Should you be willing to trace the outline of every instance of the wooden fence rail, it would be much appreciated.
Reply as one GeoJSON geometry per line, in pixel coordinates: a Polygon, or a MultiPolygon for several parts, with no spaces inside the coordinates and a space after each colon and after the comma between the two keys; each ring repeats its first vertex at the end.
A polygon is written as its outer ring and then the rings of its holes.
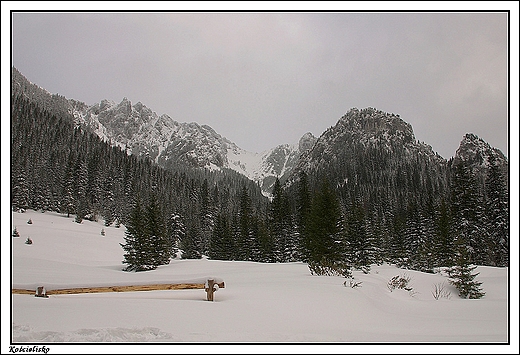
{"type": "Polygon", "coordinates": [[[57,289],[46,291],[43,286],[39,286],[36,290],[22,289],[12,289],[12,294],[27,294],[34,295],[38,297],[47,297],[50,295],[71,294],[90,293],[117,292],[151,291],[156,290],[170,290],[193,289],[205,289],[208,301],[213,301],[213,293],[220,288],[225,288],[224,282],[214,282],[214,280],[209,280],[205,283],[188,283],[166,284],[133,285],[125,286],[86,287],[78,288],[73,288],[57,289]]]}

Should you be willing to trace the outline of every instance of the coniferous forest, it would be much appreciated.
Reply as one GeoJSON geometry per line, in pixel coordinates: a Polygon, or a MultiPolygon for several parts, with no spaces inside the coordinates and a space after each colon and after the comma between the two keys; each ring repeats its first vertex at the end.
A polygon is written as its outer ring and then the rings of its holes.
{"type": "Polygon", "coordinates": [[[11,195],[13,211],[22,212],[28,209],[57,212],[74,217],[77,224],[85,220],[102,220],[107,225],[126,226],[123,262],[125,271],[145,271],[166,264],[179,253],[182,258],[200,258],[204,255],[212,259],[269,262],[307,261],[312,273],[347,275],[352,268],[370,272],[370,265],[386,262],[410,269],[431,272],[437,267],[459,266],[463,270],[471,265],[509,266],[509,191],[508,172],[493,153],[487,154],[479,163],[455,157],[447,161],[422,150],[412,150],[418,144],[405,134],[396,133],[390,141],[383,135],[369,141],[354,133],[373,130],[381,113],[372,109],[351,112],[325,133],[286,181],[276,180],[270,198],[265,197],[257,184],[231,169],[212,170],[179,165],[164,169],[145,157],[138,157],[101,140],[98,136],[76,125],[71,116],[59,103],[66,99],[53,95],[51,100],[43,101],[26,94],[29,90],[12,90],[11,116],[11,195]],[[364,122],[365,126],[348,127],[351,122],[364,122]],[[331,149],[340,153],[333,155],[323,153],[331,149]]]}

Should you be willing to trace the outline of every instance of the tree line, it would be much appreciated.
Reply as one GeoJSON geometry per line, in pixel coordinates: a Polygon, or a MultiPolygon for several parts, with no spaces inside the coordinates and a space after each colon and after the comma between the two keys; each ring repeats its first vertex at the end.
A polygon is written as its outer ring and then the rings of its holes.
{"type": "Polygon", "coordinates": [[[350,160],[340,157],[331,169],[308,173],[301,169],[291,185],[276,181],[269,200],[262,195],[258,185],[235,172],[224,170],[220,172],[177,166],[165,171],[148,159],[133,156],[74,125],[70,118],[51,113],[26,97],[15,94],[12,98],[11,167],[12,209],[21,212],[27,209],[54,211],[73,216],[78,224],[84,219],[103,220],[106,226],[124,224],[126,228],[123,261],[126,271],[145,271],[166,264],[178,253],[184,258],[200,258],[204,255],[212,259],[269,262],[305,261],[314,272],[335,272],[346,275],[352,268],[369,272],[370,265],[387,262],[403,267],[429,272],[440,266],[454,266],[463,258],[467,263],[497,266],[509,266],[509,207],[507,178],[495,159],[490,155],[486,177],[479,177],[465,162],[451,160],[440,175],[435,175],[443,169],[420,160],[414,161],[397,154],[399,146],[392,147],[393,155],[375,146],[367,151],[366,145],[351,151],[350,160]],[[348,174],[344,184],[338,184],[339,169],[348,174]]]}

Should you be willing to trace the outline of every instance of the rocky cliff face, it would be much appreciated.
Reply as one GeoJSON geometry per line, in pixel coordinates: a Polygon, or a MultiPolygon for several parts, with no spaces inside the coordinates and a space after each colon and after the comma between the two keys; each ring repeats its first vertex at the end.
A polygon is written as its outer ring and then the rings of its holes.
{"type": "Polygon", "coordinates": [[[124,149],[129,153],[148,157],[166,168],[179,164],[186,164],[190,166],[211,169],[232,169],[259,183],[263,191],[268,194],[276,178],[289,174],[297,163],[302,153],[312,148],[316,138],[310,133],[305,134],[297,144],[284,144],[261,153],[248,152],[214,131],[210,126],[193,123],[179,123],[167,115],[158,115],[140,102],[134,105],[125,97],[119,104],[105,99],[99,103],[80,110],[73,110],[74,117],[76,124],[94,132],[105,140],[124,149]]]}
{"type": "Polygon", "coordinates": [[[455,155],[451,160],[449,165],[453,166],[462,162],[471,169],[472,173],[476,176],[478,181],[483,185],[489,170],[490,158],[494,158],[495,162],[501,169],[505,177],[508,176],[509,166],[508,161],[504,154],[499,149],[492,147],[485,141],[474,134],[469,133],[463,136],[455,155]]]}

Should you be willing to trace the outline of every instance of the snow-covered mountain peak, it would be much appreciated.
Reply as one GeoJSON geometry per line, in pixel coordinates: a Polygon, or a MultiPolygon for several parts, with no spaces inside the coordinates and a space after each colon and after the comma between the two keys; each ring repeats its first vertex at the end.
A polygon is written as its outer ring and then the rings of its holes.
{"type": "Polygon", "coordinates": [[[106,140],[125,149],[130,153],[148,157],[164,167],[172,167],[178,164],[185,164],[195,167],[214,169],[220,169],[225,168],[234,170],[257,182],[267,196],[276,178],[284,176],[294,167],[302,152],[311,148],[316,140],[312,134],[306,133],[297,144],[284,144],[260,153],[249,152],[239,147],[234,143],[216,132],[213,128],[207,125],[201,125],[195,122],[179,123],[166,114],[160,116],[142,103],[133,104],[126,96],[119,103],[109,100],[104,100],[83,110],[75,110],[74,115],[77,124],[87,128],[106,140]]]}
{"type": "Polygon", "coordinates": [[[350,110],[339,120],[338,124],[343,126],[343,130],[349,131],[358,136],[364,137],[381,138],[389,138],[401,140],[404,143],[414,142],[415,138],[412,126],[408,123],[401,119],[399,115],[393,114],[369,107],[361,109],[354,108],[350,110]]]}
{"type": "Polygon", "coordinates": [[[228,167],[245,175],[252,180],[257,182],[266,196],[268,196],[277,177],[282,180],[290,174],[298,162],[302,154],[312,148],[317,138],[310,133],[305,133],[296,144],[282,144],[275,147],[259,153],[254,153],[246,151],[237,147],[228,151],[228,167]]]}
{"type": "Polygon", "coordinates": [[[455,164],[462,162],[471,167],[474,172],[480,176],[484,176],[487,174],[487,170],[489,166],[489,159],[491,155],[502,168],[507,175],[508,165],[507,157],[499,149],[492,147],[486,142],[475,134],[471,133],[466,133],[462,139],[456,152],[452,163],[455,164]]]}

